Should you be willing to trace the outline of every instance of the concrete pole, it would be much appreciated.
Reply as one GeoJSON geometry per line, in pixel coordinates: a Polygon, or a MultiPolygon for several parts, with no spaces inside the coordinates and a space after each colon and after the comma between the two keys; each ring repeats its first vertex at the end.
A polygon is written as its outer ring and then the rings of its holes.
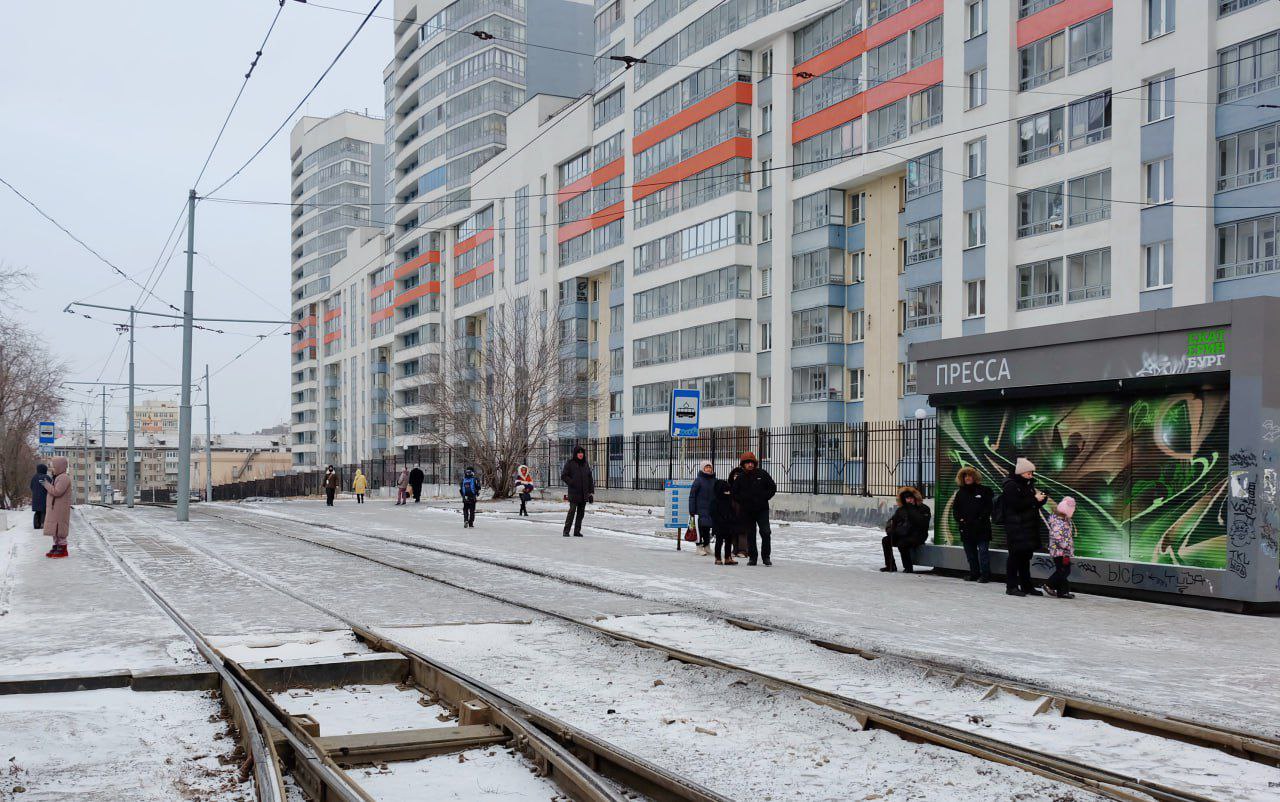
{"type": "Polygon", "coordinates": [[[136,455],[135,444],[135,390],[134,386],[135,376],[134,346],[135,342],[135,310],[131,305],[130,310],[129,337],[129,390],[128,405],[126,502],[128,508],[134,508],[136,455]]]}
{"type": "Polygon", "coordinates": [[[184,295],[182,351],[182,373],[181,386],[178,482],[176,506],[176,520],[182,522],[189,521],[190,471],[192,423],[191,392],[193,304],[193,274],[196,191],[193,187],[189,192],[186,273],[186,285],[184,295]]]}
{"type": "Polygon", "coordinates": [[[206,469],[206,484],[205,501],[212,501],[212,472],[211,449],[211,413],[209,371],[208,365],[206,363],[204,381],[206,417],[206,440],[205,447],[206,469]]]}
{"type": "Polygon", "coordinates": [[[106,445],[106,410],[107,396],[106,387],[102,388],[102,408],[100,454],[101,473],[100,478],[100,488],[103,505],[107,505],[111,503],[108,493],[109,484],[106,445]]]}
{"type": "Polygon", "coordinates": [[[83,503],[88,504],[91,499],[91,484],[89,466],[88,435],[88,424],[87,417],[82,420],[83,430],[82,445],[83,467],[83,478],[84,490],[83,503]]]}

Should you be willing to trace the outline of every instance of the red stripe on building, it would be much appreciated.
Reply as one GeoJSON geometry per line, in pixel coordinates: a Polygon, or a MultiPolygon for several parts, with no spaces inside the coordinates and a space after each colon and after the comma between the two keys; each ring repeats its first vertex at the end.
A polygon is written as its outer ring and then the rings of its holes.
{"type": "Polygon", "coordinates": [[[1062,1],[1018,21],[1016,40],[1018,49],[1020,48],[1105,12],[1112,8],[1112,0],[1062,0],[1062,1]]]}
{"type": "Polygon", "coordinates": [[[326,313],[323,318],[324,322],[328,322],[342,315],[342,311],[341,306],[326,313]]]}
{"type": "Polygon", "coordinates": [[[437,280],[430,282],[424,282],[398,295],[394,300],[393,306],[398,307],[407,304],[426,295],[433,294],[438,294],[440,290],[440,284],[437,280]]]}
{"type": "Polygon", "coordinates": [[[648,178],[643,182],[633,186],[633,200],[639,200],[663,189],[683,179],[736,157],[750,158],[752,154],[752,139],[748,137],[735,137],[663,170],[648,178]]]}
{"type": "Polygon", "coordinates": [[[453,256],[457,257],[472,250],[480,245],[493,239],[494,231],[493,227],[491,226],[466,239],[462,240],[453,247],[453,256]]]}
{"type": "Polygon", "coordinates": [[[323,339],[323,343],[326,345],[337,340],[341,337],[341,331],[337,331],[324,335],[323,339]]]}
{"type": "Polygon", "coordinates": [[[381,310],[373,312],[370,316],[371,323],[376,323],[389,318],[394,314],[394,307],[388,307],[381,310]]]}
{"type": "Polygon", "coordinates": [[[624,216],[624,205],[621,201],[607,207],[585,218],[568,222],[559,226],[557,232],[557,242],[562,243],[576,237],[620,219],[624,216]]]}
{"type": "Polygon", "coordinates": [[[796,121],[792,125],[792,142],[798,143],[818,134],[822,133],[859,117],[865,113],[866,93],[860,93],[830,106],[820,111],[796,121]]]}
{"type": "Polygon", "coordinates": [[[295,353],[310,347],[316,347],[316,340],[313,336],[312,338],[308,338],[298,342],[293,345],[291,351],[295,353]]]}
{"type": "MultiPolygon", "coordinates": [[[[927,0],[908,8],[872,26],[795,66],[792,73],[807,72],[816,76],[828,72],[862,54],[869,49],[883,44],[918,26],[935,18],[943,13],[944,0],[927,0]]],[[[798,78],[793,76],[793,88],[813,79],[798,78]]]]}
{"type": "Polygon", "coordinates": [[[792,142],[797,143],[816,135],[825,132],[876,109],[881,108],[941,82],[943,74],[943,59],[939,58],[925,64],[891,81],[879,85],[867,91],[846,99],[816,113],[795,121],[792,126],[792,142]]]}
{"type": "Polygon", "coordinates": [[[624,170],[624,160],[620,157],[557,191],[557,203],[564,203],[581,195],[589,189],[603,184],[610,180],[623,174],[624,170]]]}
{"type": "Polygon", "coordinates": [[[394,271],[393,278],[400,279],[417,271],[418,269],[427,264],[440,264],[440,251],[427,251],[422,253],[418,256],[402,265],[394,271]]]}
{"type": "Polygon", "coordinates": [[[453,284],[455,289],[475,281],[491,274],[494,272],[494,263],[492,260],[482,264],[455,277],[453,284]]]}
{"type": "Polygon", "coordinates": [[[746,82],[735,82],[639,134],[632,137],[632,154],[637,154],[657,143],[674,135],[696,123],[713,115],[735,104],[751,104],[753,100],[753,85],[746,82]]]}
{"type": "Polygon", "coordinates": [[[372,288],[370,295],[371,299],[379,297],[394,288],[395,280],[390,280],[372,288]]]}
{"type": "Polygon", "coordinates": [[[294,323],[291,331],[295,333],[309,327],[316,325],[316,318],[313,314],[301,320],[294,323]]]}

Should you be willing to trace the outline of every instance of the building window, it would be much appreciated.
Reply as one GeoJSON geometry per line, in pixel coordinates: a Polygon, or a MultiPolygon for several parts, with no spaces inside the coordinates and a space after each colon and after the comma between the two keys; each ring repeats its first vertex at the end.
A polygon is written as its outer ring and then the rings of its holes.
{"type": "Polygon", "coordinates": [[[1218,90],[1218,103],[1225,103],[1251,96],[1275,87],[1280,73],[1280,32],[1273,32],[1264,36],[1219,51],[1218,90]]]}
{"type": "Polygon", "coordinates": [[[1017,271],[1018,286],[1017,309],[1022,310],[1040,308],[1060,304],[1062,300],[1062,258],[1056,258],[1018,266],[1017,271]]]}
{"type": "Polygon", "coordinates": [[[1102,299],[1110,297],[1110,248],[1105,248],[1067,256],[1068,302],[1102,299]]]}
{"type": "Polygon", "coordinates": [[[1108,11],[1070,28],[1070,72],[1074,73],[1109,60],[1112,55],[1112,13],[1108,11]]]}
{"type": "Polygon", "coordinates": [[[985,278],[965,282],[965,319],[985,317],[986,296],[985,278]]]}
{"type": "Polygon", "coordinates": [[[862,192],[848,192],[849,208],[847,219],[847,224],[851,226],[865,222],[866,216],[866,195],[862,192]]]}
{"type": "Polygon", "coordinates": [[[773,163],[771,158],[761,160],[760,167],[760,189],[771,187],[772,183],[772,177],[773,163]]]}
{"type": "Polygon", "coordinates": [[[1018,164],[1023,165],[1060,155],[1064,149],[1064,109],[1057,108],[1021,119],[1018,126],[1018,164]]]}
{"type": "Polygon", "coordinates": [[[977,70],[971,72],[966,75],[966,109],[973,109],[985,105],[987,98],[987,71],[985,66],[977,70]]]}
{"type": "Polygon", "coordinates": [[[1143,88],[1145,100],[1145,122],[1149,123],[1168,118],[1174,116],[1174,73],[1166,73],[1146,80],[1143,88]]]}
{"type": "Polygon", "coordinates": [[[1144,182],[1146,194],[1146,201],[1149,206],[1173,201],[1173,160],[1171,156],[1160,160],[1145,163],[1143,166],[1144,182]]]}
{"type": "Polygon", "coordinates": [[[1277,165],[1280,148],[1280,124],[1272,124],[1262,128],[1226,137],[1218,141],[1217,191],[1223,191],[1276,180],[1280,175],[1277,165]]]}
{"type": "Polygon", "coordinates": [[[842,190],[822,190],[822,191],[793,200],[793,235],[827,226],[844,224],[844,199],[842,190]]]}
{"type": "Polygon", "coordinates": [[[972,248],[985,245],[986,240],[985,223],[985,208],[965,212],[966,230],[965,248],[972,248]]]}
{"type": "Polygon", "coordinates": [[[908,123],[908,111],[907,98],[884,107],[872,111],[869,116],[869,136],[868,147],[872,149],[884,146],[903,138],[907,135],[908,123]]]}
{"type": "Polygon", "coordinates": [[[768,297],[772,295],[771,268],[761,268],[761,297],[768,297]]]}
{"type": "Polygon", "coordinates": [[[1066,32],[1060,32],[1039,40],[1019,50],[1019,88],[1024,91],[1035,88],[1061,77],[1065,74],[1066,58],[1066,32]]]}
{"type": "Polygon", "coordinates": [[[972,179],[986,174],[986,137],[968,142],[965,146],[966,158],[966,176],[972,179]]]}
{"type": "Polygon", "coordinates": [[[767,49],[761,53],[760,62],[760,73],[759,80],[763,81],[771,77],[773,70],[773,54],[771,49],[767,49]]]}
{"type": "Polygon", "coordinates": [[[760,351],[770,351],[772,347],[772,326],[771,322],[762,322],[760,325],[760,351]]]}
{"type": "Polygon", "coordinates": [[[1017,199],[1018,218],[1017,237],[1021,238],[1033,236],[1062,228],[1063,219],[1062,184],[1058,183],[1018,194],[1017,199]]]}
{"type": "Polygon", "coordinates": [[[942,187],[942,150],[936,150],[914,159],[909,160],[907,165],[906,186],[906,199],[910,200],[940,191],[942,187]]]}
{"type": "Polygon", "coordinates": [[[1222,226],[1217,228],[1217,249],[1215,279],[1221,280],[1277,271],[1277,231],[1280,227],[1280,215],[1271,215],[1265,217],[1222,226]]]}
{"type": "Polygon", "coordinates": [[[854,402],[864,401],[864,384],[865,374],[863,368],[853,368],[848,371],[848,400],[854,402]]]}
{"type": "Polygon", "coordinates": [[[912,133],[941,124],[943,120],[943,100],[942,85],[938,84],[910,96],[911,116],[911,124],[910,129],[912,133]]]}
{"type": "Polygon", "coordinates": [[[1172,286],[1172,241],[1165,241],[1144,246],[1144,275],[1143,290],[1149,290],[1172,286]]]}
{"type": "Polygon", "coordinates": [[[967,0],[966,7],[966,28],[967,38],[972,38],[986,33],[987,27],[987,0],[967,0]]]}
{"type": "Polygon", "coordinates": [[[1218,16],[1221,17],[1234,13],[1261,3],[1264,0],[1218,0],[1218,16]]]}
{"type": "Polygon", "coordinates": [[[766,104],[761,107],[761,134],[772,132],[772,104],[766,104]]]}
{"type": "Polygon", "coordinates": [[[916,394],[917,390],[917,370],[916,361],[899,363],[899,372],[901,380],[900,389],[900,397],[905,397],[916,394]]]}
{"type": "Polygon", "coordinates": [[[765,243],[771,241],[772,237],[772,212],[767,212],[760,215],[760,242],[765,243]]]}
{"type": "Polygon", "coordinates": [[[1175,14],[1176,0],[1144,0],[1145,30],[1147,40],[1153,39],[1175,31],[1175,14]]]}
{"type": "Polygon", "coordinates": [[[941,257],[942,237],[942,218],[940,216],[910,224],[907,226],[906,264],[910,265],[941,257]]]}
{"type": "Polygon", "coordinates": [[[1111,137],[1112,98],[1109,90],[1069,104],[1070,147],[1074,149],[1106,140],[1111,137]]]}
{"type": "Polygon", "coordinates": [[[1110,190],[1111,186],[1111,170],[1105,170],[1070,180],[1067,185],[1068,205],[1068,225],[1073,226],[1086,224],[1109,219],[1111,208],[1110,190]]]}
{"type": "Polygon", "coordinates": [[[862,283],[865,279],[865,253],[861,251],[849,253],[849,284],[855,284],[862,283]]]}
{"type": "Polygon", "coordinates": [[[849,341],[855,343],[864,341],[865,337],[865,311],[862,309],[852,310],[849,314],[849,341]]]}
{"type": "Polygon", "coordinates": [[[843,371],[840,367],[833,365],[820,365],[807,367],[794,368],[792,372],[792,400],[796,402],[842,400],[844,390],[839,386],[843,371]]]}
{"type": "Polygon", "coordinates": [[[908,289],[906,294],[905,317],[903,324],[903,331],[939,324],[941,323],[941,304],[942,286],[939,282],[912,289],[908,289]]]}
{"type": "Polygon", "coordinates": [[[771,376],[765,376],[759,378],[760,399],[759,401],[760,405],[771,405],[771,376]]]}
{"type": "Polygon", "coordinates": [[[819,344],[844,342],[843,324],[844,320],[844,309],[836,307],[818,307],[792,312],[792,346],[797,347],[819,344]]]}

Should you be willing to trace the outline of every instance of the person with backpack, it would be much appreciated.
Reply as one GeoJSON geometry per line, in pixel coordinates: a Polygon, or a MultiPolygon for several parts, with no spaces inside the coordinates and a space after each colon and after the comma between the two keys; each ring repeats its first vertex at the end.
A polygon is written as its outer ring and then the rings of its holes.
{"type": "Polygon", "coordinates": [[[982,484],[978,471],[973,466],[964,466],[958,473],[956,479],[958,488],[951,504],[952,514],[959,531],[969,568],[965,581],[990,582],[989,542],[991,538],[991,520],[994,497],[993,491],[982,484]]]}
{"type": "Polygon", "coordinates": [[[1003,483],[1001,496],[995,503],[995,520],[1004,526],[1007,547],[1006,590],[1007,595],[1023,597],[1044,595],[1032,585],[1030,566],[1033,553],[1041,547],[1041,510],[1047,499],[1047,495],[1036,488],[1034,475],[1036,468],[1030,460],[1020,456],[1016,461],[1014,471],[1003,483]]]}
{"type": "Polygon", "coordinates": [[[47,500],[47,492],[43,483],[49,479],[47,465],[42,463],[36,466],[36,472],[30,482],[31,502],[31,508],[33,512],[33,529],[43,529],[47,500]]]}
{"type": "Polygon", "coordinates": [[[334,467],[331,465],[326,468],[323,483],[326,499],[326,505],[331,507],[334,506],[334,501],[339,485],[339,477],[334,467]]]}
{"type": "Polygon", "coordinates": [[[901,487],[897,495],[898,507],[885,526],[886,535],[882,539],[882,543],[885,565],[880,571],[885,572],[894,572],[898,571],[893,554],[893,547],[897,548],[902,560],[904,573],[914,573],[912,554],[913,549],[924,544],[928,537],[932,512],[925,503],[921,493],[915,487],[901,487]]]}
{"type": "Polygon", "coordinates": [[[352,490],[359,505],[364,503],[367,486],[367,479],[360,468],[357,468],[353,479],[352,490]]]}
{"type": "Polygon", "coordinates": [[[569,538],[572,529],[573,536],[582,537],[581,528],[585,510],[585,505],[594,501],[594,480],[591,467],[587,461],[585,449],[581,446],[575,446],[571,457],[562,468],[560,478],[566,489],[565,500],[570,504],[564,526],[563,535],[569,538]]]}
{"type": "Polygon", "coordinates": [[[1050,515],[1047,522],[1049,533],[1049,553],[1056,568],[1045,584],[1044,591],[1049,596],[1066,599],[1074,598],[1068,579],[1074,554],[1075,527],[1073,521],[1076,504],[1074,497],[1066,496],[1059,502],[1054,513],[1050,515]]]}
{"type": "Polygon", "coordinates": [[[771,529],[769,519],[769,502],[776,493],[776,484],[767,471],[760,467],[755,454],[749,451],[743,454],[740,460],[742,471],[731,485],[732,493],[741,510],[743,528],[747,537],[749,566],[756,566],[758,558],[765,566],[771,566],[771,529]],[[757,530],[759,534],[759,547],[757,547],[757,530]]]}
{"type": "Polygon", "coordinates": [[[464,528],[474,528],[477,501],[480,490],[480,483],[472,467],[467,467],[459,485],[460,494],[462,499],[462,507],[464,528]]]}
{"type": "Polygon", "coordinates": [[[713,464],[708,460],[703,460],[692,484],[689,499],[689,508],[692,515],[696,517],[698,536],[696,552],[699,556],[706,556],[710,554],[711,537],[714,526],[712,511],[716,478],[713,464]]]}
{"type": "Polygon", "coordinates": [[[520,500],[519,516],[528,517],[527,504],[531,499],[535,485],[529,468],[525,465],[520,465],[517,470],[515,481],[515,488],[520,500]]]}

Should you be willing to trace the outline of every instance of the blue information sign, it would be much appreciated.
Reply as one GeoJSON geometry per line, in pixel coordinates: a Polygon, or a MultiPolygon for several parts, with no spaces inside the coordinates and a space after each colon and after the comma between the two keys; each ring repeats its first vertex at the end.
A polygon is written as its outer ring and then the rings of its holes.
{"type": "Polygon", "coordinates": [[[700,414],[700,389],[673,389],[670,407],[670,422],[671,436],[676,438],[687,437],[695,437],[699,436],[700,414]]]}
{"type": "Polygon", "coordinates": [[[688,526],[690,514],[689,505],[689,496],[691,489],[691,483],[679,480],[665,480],[664,485],[666,505],[663,529],[670,529],[683,530],[688,526]]]}
{"type": "Polygon", "coordinates": [[[52,455],[56,438],[55,423],[51,421],[47,421],[38,423],[38,440],[40,453],[45,456],[52,455]]]}

